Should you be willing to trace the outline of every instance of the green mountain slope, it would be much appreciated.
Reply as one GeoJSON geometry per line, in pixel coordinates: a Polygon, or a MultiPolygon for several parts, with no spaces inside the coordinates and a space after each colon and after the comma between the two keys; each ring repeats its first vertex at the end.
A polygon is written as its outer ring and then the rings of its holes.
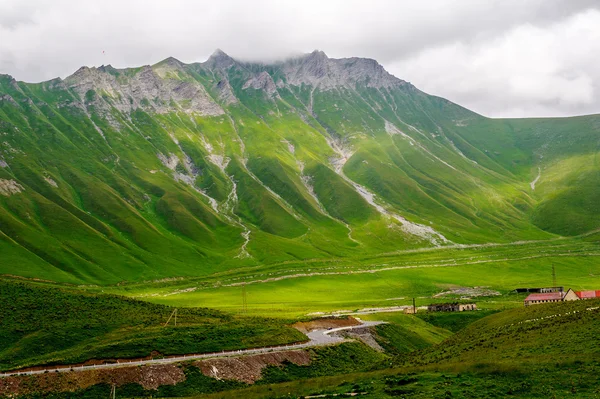
{"type": "Polygon", "coordinates": [[[217,50],[205,63],[184,64],[171,57],[153,66],[125,69],[83,67],[68,78],[35,84],[19,82],[3,74],[0,81],[0,273],[64,282],[107,284],[182,276],[202,276],[238,267],[307,259],[349,257],[399,249],[465,243],[506,242],[580,234],[600,227],[597,155],[600,138],[600,116],[554,119],[496,120],[483,117],[443,99],[430,96],[386,72],[376,61],[361,58],[331,59],[320,51],[274,64],[243,63],[217,50]]]}

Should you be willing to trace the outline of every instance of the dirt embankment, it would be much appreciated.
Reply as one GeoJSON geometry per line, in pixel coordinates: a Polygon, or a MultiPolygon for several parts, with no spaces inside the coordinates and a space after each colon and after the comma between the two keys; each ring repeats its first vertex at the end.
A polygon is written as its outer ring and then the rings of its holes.
{"type": "MultiPolygon", "coordinates": [[[[73,392],[88,388],[94,385],[103,383],[119,387],[125,384],[136,383],[149,390],[155,389],[163,385],[175,385],[182,382],[186,379],[183,369],[176,364],[167,364],[163,365],[152,365],[68,372],[52,372],[41,374],[13,376],[0,378],[0,397],[11,397],[25,395],[64,392],[73,392]]],[[[228,358],[213,358],[194,362],[194,366],[198,367],[206,376],[220,380],[235,380],[251,384],[260,379],[263,369],[269,366],[281,366],[285,361],[298,365],[309,365],[311,361],[309,353],[303,350],[296,350],[228,358]]]]}
{"type": "Polygon", "coordinates": [[[289,362],[298,365],[309,365],[311,360],[308,351],[298,350],[296,351],[278,352],[234,358],[218,358],[199,361],[195,362],[195,365],[200,368],[204,375],[221,380],[236,380],[251,384],[255,382],[261,378],[262,370],[268,366],[277,366],[281,365],[285,362],[289,362]]]}
{"type": "Polygon", "coordinates": [[[361,325],[360,321],[359,321],[352,317],[346,318],[322,318],[306,322],[298,322],[292,325],[293,328],[295,328],[301,332],[304,333],[319,329],[325,329],[342,327],[355,326],[361,325]]]}
{"type": "Polygon", "coordinates": [[[89,370],[74,372],[49,373],[36,375],[22,376],[16,376],[0,378],[0,396],[7,396],[7,397],[37,393],[58,392],[72,392],[87,388],[94,385],[104,383],[119,386],[130,383],[138,383],[146,389],[156,389],[162,385],[175,385],[186,380],[182,369],[173,364],[167,365],[153,365],[138,367],[126,367],[113,369],[89,370]]]}

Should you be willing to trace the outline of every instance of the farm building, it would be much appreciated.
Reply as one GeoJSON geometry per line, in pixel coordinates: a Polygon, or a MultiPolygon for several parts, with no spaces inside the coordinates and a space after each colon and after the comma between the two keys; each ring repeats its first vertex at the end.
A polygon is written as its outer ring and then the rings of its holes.
{"type": "Polygon", "coordinates": [[[576,291],[575,294],[581,299],[591,299],[600,298],[600,290],[589,290],[587,291],[576,291]]]}
{"type": "Polygon", "coordinates": [[[427,307],[428,311],[433,312],[457,312],[477,310],[476,304],[472,303],[468,304],[450,303],[442,303],[440,304],[432,304],[427,307]]]}
{"type": "Polygon", "coordinates": [[[570,289],[565,292],[534,293],[529,295],[524,301],[524,305],[527,306],[534,304],[548,303],[555,302],[571,301],[580,299],[578,295],[571,289],[570,289]]]}

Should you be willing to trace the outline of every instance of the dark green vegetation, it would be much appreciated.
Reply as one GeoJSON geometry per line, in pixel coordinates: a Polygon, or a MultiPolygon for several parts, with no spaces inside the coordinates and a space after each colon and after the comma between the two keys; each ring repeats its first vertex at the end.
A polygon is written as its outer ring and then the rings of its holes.
{"type": "MultiPolygon", "coordinates": [[[[393,368],[378,371],[304,380],[292,383],[257,386],[243,390],[199,396],[205,398],[243,397],[248,398],[294,398],[311,395],[328,395],[354,393],[365,393],[359,397],[374,398],[407,397],[413,398],[502,398],[511,397],[534,398],[594,398],[600,396],[600,347],[596,338],[600,332],[600,300],[534,306],[496,313],[474,322],[442,343],[420,350],[398,355],[395,359],[393,368]]],[[[401,319],[414,317],[397,315],[397,319],[402,324],[401,319]]],[[[456,314],[456,319],[469,313],[456,314]]]]}
{"type": "MultiPolygon", "coordinates": [[[[379,314],[372,317],[386,318],[391,325],[377,327],[378,341],[386,346],[387,353],[379,353],[359,343],[348,343],[333,347],[310,349],[311,365],[299,366],[290,363],[265,368],[259,381],[251,387],[239,382],[218,380],[205,376],[192,364],[181,364],[187,380],[174,386],[163,386],[156,390],[145,390],[138,384],[121,385],[117,389],[119,397],[189,397],[224,398],[234,397],[255,398],[295,398],[307,395],[328,395],[354,393],[365,393],[360,397],[375,398],[404,397],[427,398],[502,398],[507,397],[540,398],[557,397],[592,398],[600,395],[600,363],[598,359],[600,347],[596,338],[600,330],[600,300],[593,300],[534,306],[498,312],[469,323],[473,318],[472,313],[457,313],[450,325],[467,324],[464,328],[454,334],[429,324],[414,316],[398,314],[379,314]]],[[[111,387],[107,385],[97,385],[84,390],[55,397],[91,398],[109,395],[111,387]]],[[[447,324],[449,319],[432,317],[432,321],[444,319],[447,324]]],[[[54,397],[49,393],[38,397],[54,397]]]]}
{"type": "Polygon", "coordinates": [[[465,312],[461,313],[449,312],[426,312],[418,313],[417,317],[430,324],[453,332],[457,332],[473,322],[497,312],[494,310],[480,310],[476,312],[465,312]]]}
{"type": "Polygon", "coordinates": [[[152,66],[131,69],[83,68],[66,79],[33,84],[18,82],[3,74],[0,83],[0,273],[70,283],[114,284],[124,281],[137,282],[173,277],[204,277],[248,266],[280,265],[286,262],[349,260],[395,250],[452,243],[508,242],[582,234],[600,227],[597,153],[600,140],[598,116],[556,119],[491,120],[445,100],[427,95],[409,84],[388,74],[374,60],[356,59],[332,60],[319,52],[272,65],[240,63],[217,51],[206,63],[185,65],[171,58],[152,66]],[[542,174],[532,189],[538,171],[542,174]]]}
{"type": "Polygon", "coordinates": [[[218,399],[241,397],[249,399],[268,398],[297,398],[320,395],[324,398],[345,397],[346,395],[360,393],[358,397],[372,399],[397,398],[442,399],[452,398],[477,399],[516,397],[521,398],[596,398],[600,396],[598,374],[600,370],[600,362],[532,366],[527,369],[497,369],[491,368],[458,372],[454,371],[427,371],[418,369],[414,372],[407,370],[391,370],[311,379],[271,385],[197,396],[193,398],[218,399]]]}
{"type": "Polygon", "coordinates": [[[600,355],[600,342],[597,338],[600,328],[600,300],[587,300],[511,309],[498,313],[475,322],[446,341],[443,346],[425,350],[407,360],[411,364],[434,364],[453,363],[465,365],[490,364],[506,364],[512,367],[526,366],[532,363],[575,362],[587,362],[597,360],[600,355]]]}
{"type": "Polygon", "coordinates": [[[238,317],[205,308],[178,309],[176,328],[173,320],[163,328],[173,309],[168,307],[111,295],[95,295],[79,292],[4,281],[0,282],[0,371],[45,364],[71,364],[93,359],[108,359],[146,357],[152,352],[154,356],[211,352],[281,344],[306,340],[305,336],[293,328],[285,327],[282,320],[238,317]]]}

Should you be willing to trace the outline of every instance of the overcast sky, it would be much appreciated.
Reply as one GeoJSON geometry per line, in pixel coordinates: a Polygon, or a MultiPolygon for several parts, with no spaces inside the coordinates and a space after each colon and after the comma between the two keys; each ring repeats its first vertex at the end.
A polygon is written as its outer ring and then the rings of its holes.
{"type": "Polygon", "coordinates": [[[444,97],[485,115],[494,117],[559,116],[600,113],[600,0],[493,0],[431,1],[275,0],[267,1],[101,0],[0,0],[0,73],[8,73],[18,79],[33,82],[67,76],[83,65],[92,66],[111,64],[116,67],[136,66],[155,63],[171,55],[185,62],[204,61],[216,48],[220,48],[236,59],[271,60],[318,49],[335,58],[357,56],[377,59],[391,73],[412,83],[423,91],[444,97]]]}

